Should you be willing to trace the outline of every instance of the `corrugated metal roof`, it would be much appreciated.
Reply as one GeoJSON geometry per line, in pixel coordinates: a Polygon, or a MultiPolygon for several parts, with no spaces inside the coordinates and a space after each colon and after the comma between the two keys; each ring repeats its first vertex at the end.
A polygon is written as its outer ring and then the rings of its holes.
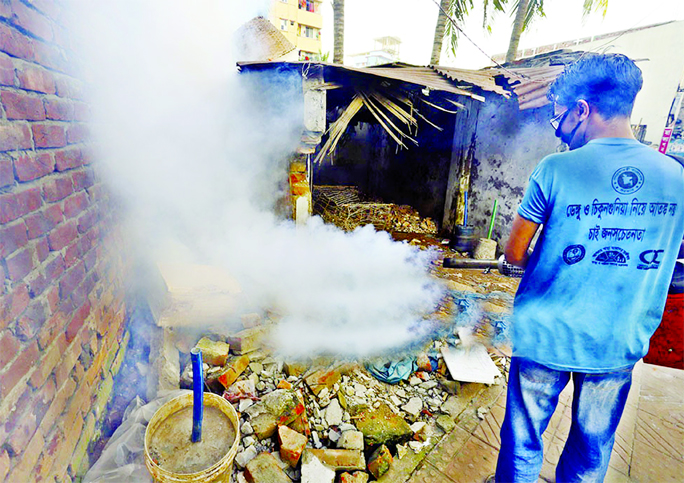
{"type": "Polygon", "coordinates": [[[509,98],[511,90],[516,95],[520,110],[541,107],[550,103],[546,97],[549,86],[563,70],[564,66],[531,67],[530,68],[518,67],[506,69],[498,68],[490,68],[477,71],[439,66],[430,66],[437,72],[453,81],[470,84],[487,91],[499,94],[509,98]]]}
{"type": "Polygon", "coordinates": [[[496,93],[505,97],[510,97],[510,92],[496,84],[495,77],[499,74],[489,70],[483,70],[475,71],[450,67],[436,66],[430,66],[431,69],[443,76],[457,83],[466,83],[480,88],[486,91],[496,93]]]}
{"type": "Polygon", "coordinates": [[[542,107],[550,103],[547,97],[548,88],[558,75],[563,72],[565,67],[561,65],[543,67],[517,68],[507,70],[496,69],[501,77],[506,78],[509,88],[511,88],[517,97],[520,110],[542,107]],[[513,76],[511,72],[517,75],[513,76]]]}
{"type": "Polygon", "coordinates": [[[318,64],[323,65],[328,69],[344,72],[351,72],[359,74],[404,82],[431,89],[470,97],[483,102],[485,98],[469,90],[472,86],[459,86],[453,81],[444,77],[429,67],[412,66],[408,64],[388,64],[384,66],[365,67],[359,68],[348,66],[318,62],[238,62],[238,68],[249,67],[265,68],[269,66],[284,65],[288,64],[293,65],[318,64]]]}

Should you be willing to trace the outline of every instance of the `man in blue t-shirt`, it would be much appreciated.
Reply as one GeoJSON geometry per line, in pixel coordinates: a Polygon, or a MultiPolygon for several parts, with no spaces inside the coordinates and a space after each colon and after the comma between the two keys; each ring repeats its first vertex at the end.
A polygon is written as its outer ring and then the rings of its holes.
{"type": "Polygon", "coordinates": [[[550,124],[571,150],[545,157],[533,172],[505,250],[507,262],[527,268],[515,298],[512,330],[513,356],[510,367],[506,414],[501,433],[501,448],[494,482],[536,482],[543,462],[542,435],[558,403],[559,394],[572,378],[574,386],[571,429],[556,470],[557,482],[601,482],[606,474],[617,427],[628,395],[633,365],[647,353],[649,340],[660,322],[684,227],[684,171],[677,162],[639,143],[632,134],[630,119],[634,101],[643,83],[640,69],[627,57],[617,54],[586,54],[557,78],[548,91],[556,113],[550,124]],[[540,225],[544,226],[532,254],[527,250],[540,225]]]}

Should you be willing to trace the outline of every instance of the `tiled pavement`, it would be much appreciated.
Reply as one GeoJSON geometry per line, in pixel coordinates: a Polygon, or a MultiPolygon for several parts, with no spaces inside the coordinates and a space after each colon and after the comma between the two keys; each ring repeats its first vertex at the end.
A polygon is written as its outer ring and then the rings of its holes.
{"type": "MultiPolygon", "coordinates": [[[[632,387],[624,414],[617,432],[615,445],[605,483],[651,483],[684,482],[684,371],[669,369],[640,363],[635,368],[632,387]]],[[[485,389],[462,414],[455,429],[427,454],[407,483],[480,483],[495,470],[497,455],[500,443],[499,434],[505,407],[505,392],[502,386],[492,386],[485,389]],[[477,407],[492,407],[483,422],[475,416],[477,407]]],[[[571,397],[572,389],[571,383],[561,395],[560,402],[544,436],[545,458],[539,482],[555,482],[554,471],[570,426],[571,397]]]]}

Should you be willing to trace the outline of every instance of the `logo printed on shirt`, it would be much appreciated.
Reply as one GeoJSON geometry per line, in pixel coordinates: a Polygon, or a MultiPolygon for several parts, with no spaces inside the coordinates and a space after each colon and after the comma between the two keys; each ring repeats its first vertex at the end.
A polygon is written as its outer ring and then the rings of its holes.
{"type": "Polygon", "coordinates": [[[572,265],[581,261],[584,257],[586,253],[586,248],[582,245],[571,245],[566,247],[563,253],[563,259],[567,265],[572,265]]]}
{"type": "Polygon", "coordinates": [[[639,256],[641,263],[637,267],[637,269],[644,270],[657,269],[659,268],[660,260],[658,260],[659,255],[665,251],[661,249],[662,250],[647,250],[642,252],[639,256]]]}
{"type": "Polygon", "coordinates": [[[627,266],[629,258],[629,254],[624,250],[618,247],[607,247],[599,250],[593,254],[593,259],[592,263],[602,265],[623,266],[627,266]]]}
{"type": "Polygon", "coordinates": [[[618,169],[614,174],[612,178],[612,186],[614,190],[621,194],[629,194],[634,193],[642,187],[644,182],[644,175],[640,170],[634,167],[627,166],[618,169]]]}

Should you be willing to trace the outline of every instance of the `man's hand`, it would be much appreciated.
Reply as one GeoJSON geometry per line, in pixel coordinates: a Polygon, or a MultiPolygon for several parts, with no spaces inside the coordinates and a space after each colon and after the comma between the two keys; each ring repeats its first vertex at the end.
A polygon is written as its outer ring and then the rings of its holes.
{"type": "Polygon", "coordinates": [[[511,233],[505,248],[505,253],[506,261],[511,264],[523,268],[526,266],[528,259],[528,248],[539,226],[540,225],[521,217],[520,215],[516,214],[512,227],[511,233]]]}

